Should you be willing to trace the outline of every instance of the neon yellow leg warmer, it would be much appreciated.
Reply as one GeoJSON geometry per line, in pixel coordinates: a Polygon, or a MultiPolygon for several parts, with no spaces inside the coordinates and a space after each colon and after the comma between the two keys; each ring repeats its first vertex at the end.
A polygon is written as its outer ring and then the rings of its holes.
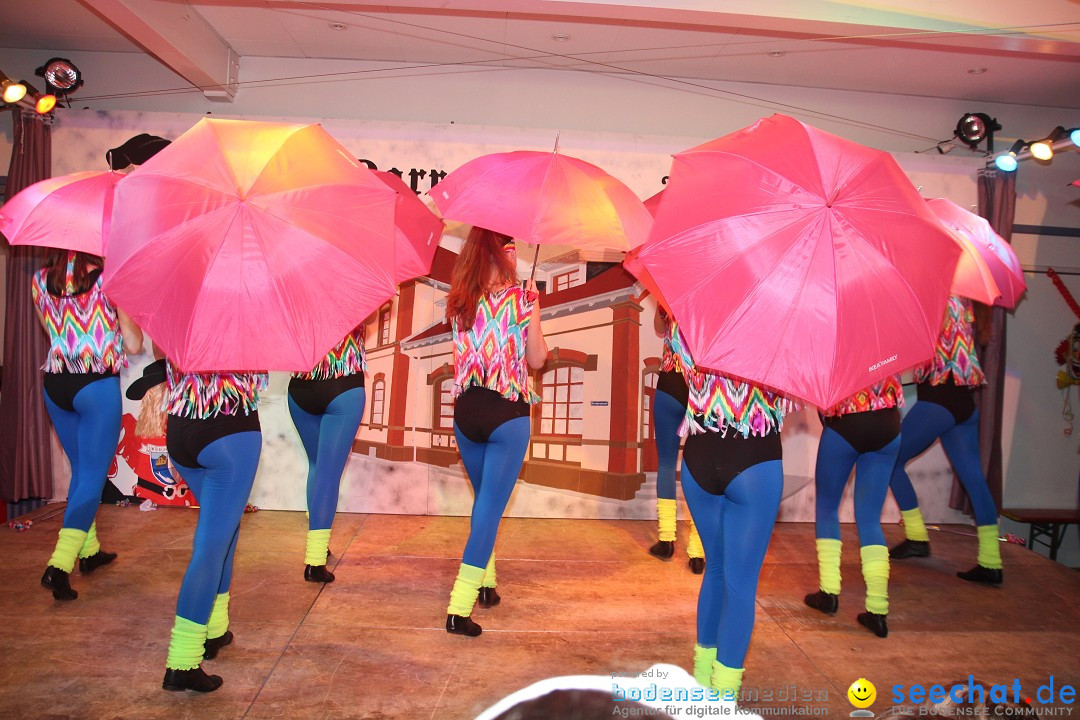
{"type": "Polygon", "coordinates": [[[862,572],[866,586],[866,601],[865,606],[867,611],[878,614],[888,614],[888,585],[890,565],[889,561],[888,548],[883,545],[862,546],[860,550],[861,556],[862,572]]]}
{"type": "Polygon", "coordinates": [[[999,530],[996,524],[994,525],[977,526],[978,544],[978,557],[977,561],[980,566],[992,569],[1002,569],[1002,564],[998,536],[999,530]]]}
{"type": "Polygon", "coordinates": [[[216,596],[207,627],[207,639],[214,639],[223,636],[228,629],[229,625],[229,610],[230,594],[227,592],[220,593],[216,596]]]}
{"type": "Polygon", "coordinates": [[[687,555],[691,558],[704,558],[705,556],[701,540],[692,519],[689,524],[690,531],[687,549],[687,555]]]}
{"type": "Polygon", "coordinates": [[[906,539],[914,541],[927,542],[929,538],[921,511],[917,507],[910,510],[901,510],[901,515],[903,520],[906,539]]]}
{"type": "Polygon", "coordinates": [[[676,539],[676,525],[677,503],[675,499],[657,498],[657,505],[658,529],[658,539],[661,541],[674,542],[676,539]]]}
{"type": "Polygon", "coordinates": [[[61,528],[58,535],[58,539],[53,553],[49,560],[48,565],[68,573],[72,572],[77,557],[86,540],[87,532],[71,528],[61,528]]]}
{"type": "Polygon", "coordinates": [[[322,566],[326,565],[328,546],[331,534],[331,529],[307,530],[305,557],[305,564],[313,566],[322,566]]]}
{"type": "Polygon", "coordinates": [[[713,664],[716,659],[717,649],[714,647],[705,647],[695,644],[694,649],[694,656],[693,675],[696,681],[701,685],[709,688],[713,670],[713,664]]]}
{"type": "Polygon", "coordinates": [[[170,639],[166,667],[171,669],[188,670],[198,667],[202,660],[207,636],[207,626],[176,616],[170,639]]]}
{"type": "Polygon", "coordinates": [[[484,577],[485,569],[461,563],[459,572],[451,592],[447,613],[466,617],[470,616],[478,596],[480,587],[484,577]]]}
{"type": "Polygon", "coordinates": [[[495,558],[495,553],[493,552],[486,567],[483,579],[481,583],[481,587],[496,588],[497,580],[495,558]]]}
{"type": "Polygon", "coordinates": [[[819,580],[821,591],[839,596],[841,589],[841,554],[842,542],[836,539],[828,538],[816,538],[816,546],[819,569],[819,580]]]}
{"type": "Polygon", "coordinates": [[[96,521],[93,521],[88,531],[82,547],[79,553],[79,558],[85,558],[97,554],[101,549],[96,530],[96,521]]]}
{"type": "Polygon", "coordinates": [[[737,700],[745,668],[730,668],[715,660],[712,665],[711,687],[720,692],[721,698],[737,700]]]}

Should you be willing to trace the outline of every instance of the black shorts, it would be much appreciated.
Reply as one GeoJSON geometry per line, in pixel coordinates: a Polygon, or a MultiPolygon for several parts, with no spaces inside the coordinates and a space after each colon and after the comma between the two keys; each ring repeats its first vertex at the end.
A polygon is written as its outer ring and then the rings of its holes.
{"type": "Polygon", "coordinates": [[[970,418],[977,408],[975,402],[974,394],[975,386],[959,386],[950,381],[937,385],[932,385],[927,382],[917,384],[917,400],[934,403],[946,408],[954,417],[955,424],[961,424],[970,418]]]}
{"type": "Polygon", "coordinates": [[[74,373],[66,371],[56,373],[43,373],[43,387],[50,400],[61,409],[70,412],[74,411],[74,399],[81,390],[94,382],[113,377],[119,377],[118,373],[74,373]]]}
{"type": "Polygon", "coordinates": [[[824,417],[822,421],[824,426],[833,429],[860,454],[881,450],[899,436],[901,429],[901,420],[899,408],[893,407],[871,411],[824,417]]]}
{"type": "Polygon", "coordinates": [[[169,414],[167,418],[167,450],[172,461],[178,466],[190,468],[201,468],[198,457],[204,448],[218,439],[233,434],[252,431],[261,432],[261,425],[257,410],[248,414],[220,415],[204,419],[192,419],[169,414]]]}
{"type": "Polygon", "coordinates": [[[512,401],[489,389],[474,385],[466,389],[456,400],[454,410],[454,425],[467,438],[475,443],[487,442],[493,432],[507,421],[522,417],[530,417],[530,407],[524,398],[512,401]]]}
{"type": "Polygon", "coordinates": [[[678,371],[661,371],[657,380],[656,391],[663,392],[676,400],[685,408],[688,403],[688,387],[684,375],[678,371]]]}
{"type": "Polygon", "coordinates": [[[783,459],[780,432],[772,432],[764,436],[749,435],[745,438],[733,428],[729,428],[725,437],[719,432],[708,432],[690,435],[686,438],[683,450],[683,458],[687,468],[694,480],[705,491],[714,495],[723,495],[731,481],[745,470],[764,462],[783,459]]]}
{"type": "Polygon", "coordinates": [[[355,373],[335,378],[325,379],[307,379],[291,378],[288,388],[289,398],[293,400],[301,410],[311,415],[321,415],[325,413],[330,403],[341,394],[351,389],[364,387],[364,373],[355,373]]]}

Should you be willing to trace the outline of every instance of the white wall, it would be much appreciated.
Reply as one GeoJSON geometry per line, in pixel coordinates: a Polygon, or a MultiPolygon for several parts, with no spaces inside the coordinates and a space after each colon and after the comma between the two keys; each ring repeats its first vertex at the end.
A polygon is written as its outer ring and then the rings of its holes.
{"type": "MultiPolygon", "coordinates": [[[[590,143],[604,144],[602,133],[641,135],[647,153],[649,138],[710,138],[730,132],[776,110],[792,114],[821,128],[874,147],[897,152],[923,151],[951,135],[957,119],[965,112],[980,111],[995,116],[1004,127],[998,139],[998,150],[1017,137],[1038,138],[1059,124],[1069,127],[1080,125],[1076,112],[1062,109],[766,85],[708,83],[716,92],[669,82],[575,72],[504,69],[452,69],[381,72],[387,65],[344,61],[243,58],[240,76],[244,84],[233,104],[211,103],[196,92],[149,94],[156,91],[186,87],[186,82],[143,55],[69,52],[86,76],[85,97],[139,93],[130,97],[76,101],[76,107],[226,115],[332,118],[529,128],[563,132],[563,144],[573,144],[573,133],[590,134],[590,143]],[[286,83],[255,82],[280,78],[347,72],[363,73],[344,80],[311,79],[286,83]],[[761,103],[731,94],[761,98],[761,103]]],[[[1054,384],[1053,348],[1077,320],[1045,277],[1028,274],[1030,292],[1008,324],[1009,415],[1005,436],[1007,505],[1072,507],[1077,503],[1078,432],[1071,437],[1062,436],[1061,396],[1054,384]]],[[[1065,184],[1080,176],[1080,155],[1069,151],[1047,168],[1025,162],[1018,175],[1017,223],[1080,228],[1080,191],[1065,184]]],[[[1017,235],[1015,243],[1023,263],[1080,268],[1080,240],[1017,235]]],[[[6,74],[26,77],[52,50],[0,49],[6,74]]],[[[0,121],[0,168],[5,167],[10,153],[10,122],[0,121]]],[[[647,178],[621,178],[641,193],[647,178]]],[[[1065,277],[1066,284],[1080,297],[1080,277],[1065,277]]],[[[1075,535],[1065,549],[1077,558],[1075,535]]],[[[93,148],[102,164],[105,148],[93,148]]],[[[956,148],[952,156],[971,154],[956,148]]]]}

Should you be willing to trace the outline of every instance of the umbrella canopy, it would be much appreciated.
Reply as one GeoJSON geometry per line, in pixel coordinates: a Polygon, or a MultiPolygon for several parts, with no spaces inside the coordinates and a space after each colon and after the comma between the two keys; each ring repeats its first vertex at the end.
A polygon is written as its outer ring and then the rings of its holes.
{"type": "Polygon", "coordinates": [[[580,248],[626,250],[641,244],[646,238],[653,220],[639,198],[621,182],[594,165],[566,155],[534,151],[516,151],[486,155],[472,160],[449,174],[428,192],[444,217],[493,230],[529,243],[563,244],[580,248]]]}
{"type": "Polygon", "coordinates": [[[0,230],[12,245],[26,245],[56,248],[84,252],[99,256],[103,255],[102,228],[106,212],[106,204],[111,198],[113,188],[123,174],[107,171],[90,171],[60,176],[40,181],[23,189],[0,208],[0,230]]]}
{"type": "Polygon", "coordinates": [[[987,220],[943,198],[927,199],[928,205],[941,222],[963,240],[964,251],[958,264],[952,289],[952,293],[976,300],[988,305],[995,304],[1012,309],[1026,289],[1026,283],[1019,260],[1010,244],[994,231],[987,220]],[[986,291],[992,287],[994,292],[986,291]]]}
{"type": "Polygon", "coordinates": [[[116,189],[104,276],[105,287],[111,298],[128,312],[184,371],[310,370],[341,338],[394,293],[395,232],[393,223],[396,193],[358,162],[319,125],[204,119],[129,175],[116,189]]]}
{"type": "Polygon", "coordinates": [[[694,360],[702,366],[770,387],[825,408],[884,377],[931,358],[960,250],[890,155],[848,141],[776,114],[742,130],[676,155],[649,240],[630,254],[629,270],[643,265],[680,325],[694,360]]]}
{"type": "Polygon", "coordinates": [[[400,283],[425,274],[430,271],[432,261],[443,232],[444,224],[418,197],[416,193],[394,173],[375,170],[374,174],[397,193],[394,216],[395,228],[395,282],[400,283]]]}

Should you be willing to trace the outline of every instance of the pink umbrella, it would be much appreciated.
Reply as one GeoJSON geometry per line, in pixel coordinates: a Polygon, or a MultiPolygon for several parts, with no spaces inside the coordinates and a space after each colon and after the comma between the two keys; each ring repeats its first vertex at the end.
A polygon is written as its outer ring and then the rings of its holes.
{"type": "Polygon", "coordinates": [[[679,322],[694,360],[702,366],[771,387],[825,408],[882,378],[931,358],[960,250],[890,155],[825,133],[786,116],[774,115],[742,130],[676,155],[648,242],[631,253],[627,266],[644,265],[679,322]]]}
{"type": "Polygon", "coordinates": [[[86,171],[42,180],[23,189],[0,208],[0,230],[12,245],[25,245],[57,248],[84,252],[99,256],[103,255],[102,230],[106,204],[111,197],[113,187],[123,174],[107,171],[86,171]]]}
{"type": "Polygon", "coordinates": [[[395,232],[393,223],[396,194],[318,125],[204,119],[129,175],[116,189],[104,278],[106,290],[183,370],[310,370],[343,336],[394,293],[395,232]]]}
{"type": "Polygon", "coordinates": [[[486,155],[472,160],[449,174],[429,192],[444,217],[487,228],[529,243],[565,244],[580,248],[609,248],[625,250],[643,243],[653,220],[636,195],[622,183],[599,168],[582,160],[552,152],[516,151],[486,155]]]}
{"type": "Polygon", "coordinates": [[[929,207],[945,226],[963,240],[964,251],[958,264],[952,289],[952,293],[976,300],[985,304],[995,304],[1012,309],[1026,289],[1026,283],[1020,263],[1012,247],[992,229],[988,221],[944,198],[927,199],[929,207]]]}
{"type": "Polygon", "coordinates": [[[432,261],[443,232],[444,224],[396,174],[377,170],[373,173],[397,193],[394,215],[395,219],[396,259],[395,281],[400,283],[425,274],[430,271],[432,261]]]}

